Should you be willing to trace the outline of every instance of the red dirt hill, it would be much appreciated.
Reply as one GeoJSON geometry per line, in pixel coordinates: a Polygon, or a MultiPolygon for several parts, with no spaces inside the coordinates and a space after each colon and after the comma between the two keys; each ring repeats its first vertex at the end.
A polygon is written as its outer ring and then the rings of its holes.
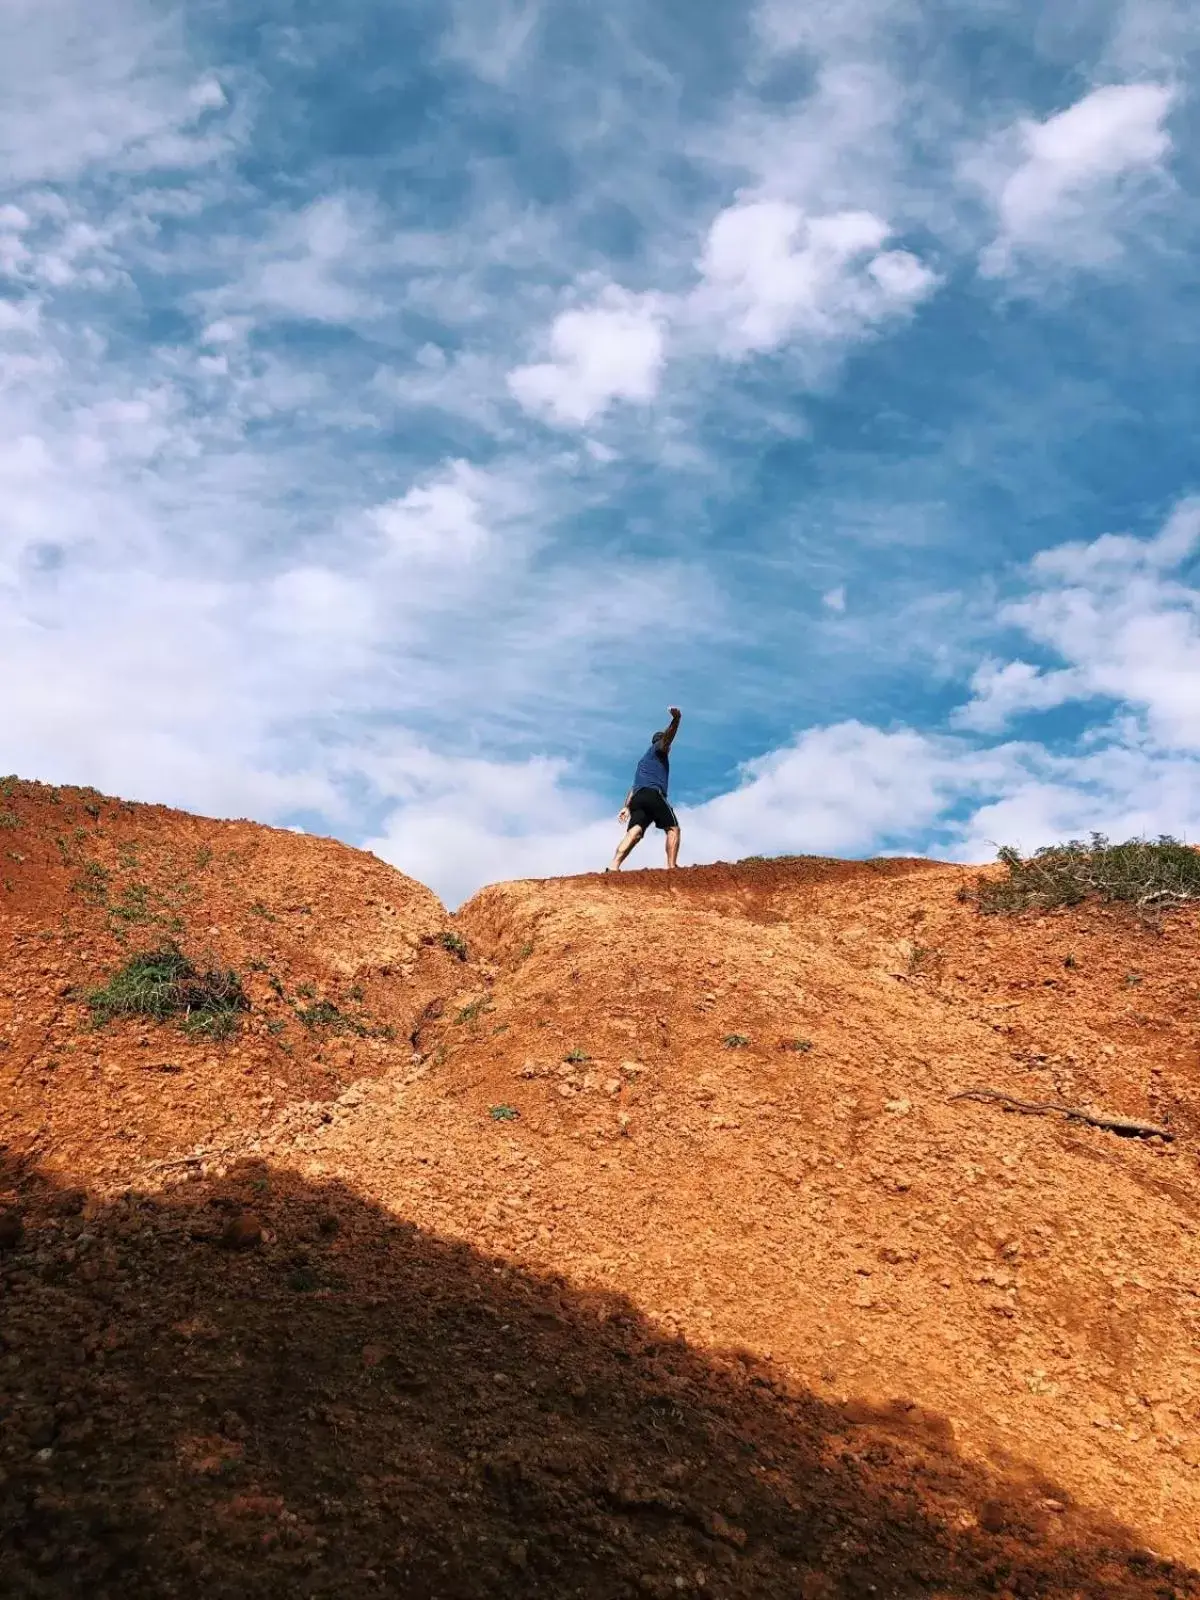
{"type": "Polygon", "coordinates": [[[0,1590],[18,1595],[795,1596],[1200,1596],[1200,1421],[1196,912],[1180,911],[1152,930],[1126,911],[1090,905],[1057,915],[985,918],[959,895],[970,873],[921,861],[791,861],[498,885],[449,918],[431,894],[372,858],[325,840],[10,782],[0,804],[0,1252],[0,1590]],[[236,969],[250,999],[232,1037],[189,1036],[176,1020],[118,1019],[97,1028],[85,999],[134,953],[173,938],[198,968],[236,969]],[[1174,1143],[950,1097],[969,1087],[1170,1127],[1174,1143]]]}

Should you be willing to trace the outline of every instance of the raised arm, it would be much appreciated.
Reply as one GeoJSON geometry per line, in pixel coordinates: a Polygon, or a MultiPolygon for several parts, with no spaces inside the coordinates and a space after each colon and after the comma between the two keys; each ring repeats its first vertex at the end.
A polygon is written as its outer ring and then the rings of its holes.
{"type": "Polygon", "coordinates": [[[679,727],[681,719],[681,710],[673,705],[669,710],[671,720],[669,726],[665,731],[659,747],[664,755],[669,751],[679,727]]]}

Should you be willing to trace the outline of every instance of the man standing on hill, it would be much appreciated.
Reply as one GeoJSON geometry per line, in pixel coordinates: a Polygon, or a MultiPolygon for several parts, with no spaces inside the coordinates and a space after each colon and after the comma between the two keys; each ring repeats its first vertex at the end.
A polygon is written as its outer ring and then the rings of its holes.
{"type": "Polygon", "coordinates": [[[669,707],[670,723],[667,729],[654,733],[648,750],[639,761],[632,786],[620,815],[620,819],[628,828],[617,847],[612,863],[605,871],[617,871],[652,823],[665,832],[667,867],[676,868],[680,841],[679,823],[667,799],[669,776],[669,752],[681,720],[680,708],[669,707]]]}

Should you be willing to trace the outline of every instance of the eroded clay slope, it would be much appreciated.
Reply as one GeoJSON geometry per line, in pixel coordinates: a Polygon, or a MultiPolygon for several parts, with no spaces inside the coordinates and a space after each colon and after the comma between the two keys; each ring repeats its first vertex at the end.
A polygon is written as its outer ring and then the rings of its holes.
{"type": "Polygon", "coordinates": [[[427,1165],[388,1186],[398,1204],[499,1250],[629,1294],[662,1324],[709,1348],[745,1347],[774,1360],[822,1397],[909,1400],[949,1418],[962,1445],[979,1459],[1020,1460],[1136,1526],[1151,1543],[1195,1557],[1200,1516],[1200,1256],[1197,1176],[1198,917],[1181,913],[1153,932],[1127,912],[1088,907],[1041,918],[985,918],[960,898],[972,874],[919,862],[791,863],[505,885],[480,894],[458,918],[471,950],[497,966],[472,1009],[438,1035],[448,1059],[421,1088],[427,1165]],[[998,1105],[950,1098],[974,1086],[1172,1125],[1178,1141],[1129,1139],[1059,1118],[1008,1114],[998,1105]],[[486,1130],[489,1107],[510,1104],[520,1119],[499,1125],[510,1178],[476,1186],[478,1213],[459,1192],[463,1126],[486,1130]]]}
{"type": "Polygon", "coordinates": [[[436,896],[371,856],[328,840],[243,822],[218,822],[159,807],[129,804],[83,790],[6,780],[0,793],[0,1141],[76,1182],[127,1183],[153,1163],[194,1152],[267,1148],[297,1120],[319,1122],[351,1084],[409,1062],[411,1027],[431,995],[451,988],[460,963],[440,942],[450,923],[436,896]],[[236,969],[252,1005],[233,1038],[221,1041],[136,1017],[96,1029],[84,997],[137,953],[174,939],[197,964],[236,969]]]}
{"type": "Polygon", "coordinates": [[[766,863],[497,886],[448,919],[432,895],[371,858],[324,840],[11,784],[0,807],[0,1387],[0,1589],[21,1597],[425,1597],[710,1595],[725,1600],[1200,1597],[1197,1310],[1196,915],[1182,912],[1157,932],[1095,906],[1047,918],[981,919],[962,870],[915,861],[766,863]],[[252,1004],[232,1038],[191,1039],[175,1022],[116,1021],[97,1031],[81,992],[163,937],[241,974],[252,1004]],[[951,1097],[970,1086],[1171,1125],[1173,1144],[951,1097]]]}

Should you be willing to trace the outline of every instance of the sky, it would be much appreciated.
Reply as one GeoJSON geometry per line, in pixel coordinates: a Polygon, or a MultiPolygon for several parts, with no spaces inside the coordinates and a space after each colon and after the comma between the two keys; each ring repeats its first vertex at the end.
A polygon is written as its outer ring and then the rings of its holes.
{"type": "MultiPolygon", "coordinates": [[[[775,853],[926,853],[969,862],[1090,832],[1200,837],[1200,291],[1200,12],[1190,0],[757,0],[437,0],[105,2],[103,30],[86,0],[5,0],[0,43],[0,771],[326,834],[369,848],[455,904],[490,880],[597,869],[611,855],[634,765],[672,702],[684,708],[671,771],[685,863],[775,853]]],[[[661,863],[656,834],[629,865],[661,863]]]]}

